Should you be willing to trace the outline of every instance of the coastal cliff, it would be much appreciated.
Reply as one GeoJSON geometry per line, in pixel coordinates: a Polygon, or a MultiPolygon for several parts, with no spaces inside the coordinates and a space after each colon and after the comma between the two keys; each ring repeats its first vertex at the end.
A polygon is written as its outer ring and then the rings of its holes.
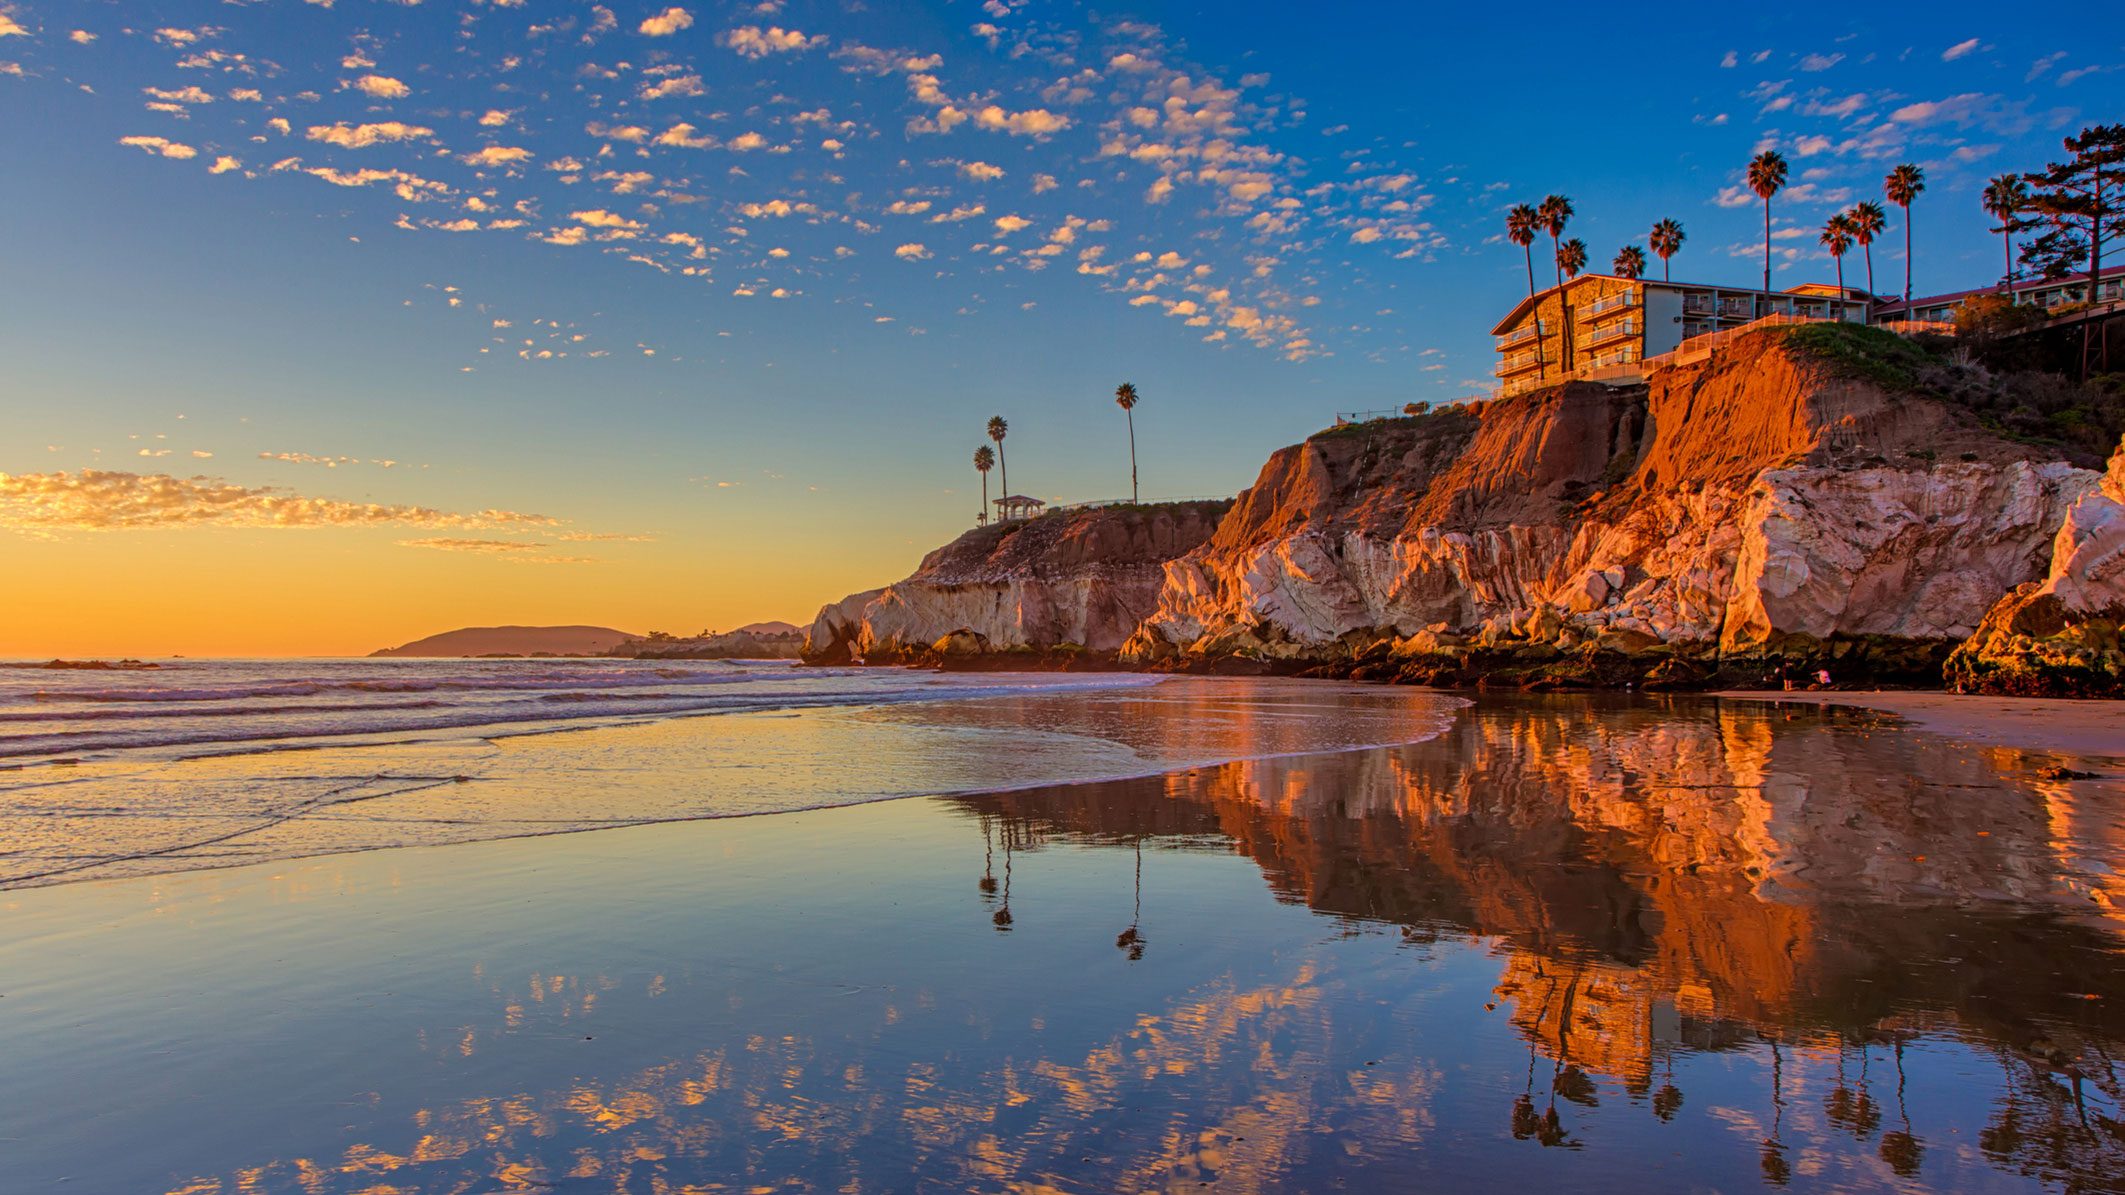
{"type": "Polygon", "coordinates": [[[1192,502],[1151,505],[1120,505],[1058,512],[1036,519],[979,527],[927,556],[912,576],[886,588],[858,593],[822,609],[807,634],[804,658],[815,663],[956,663],[963,666],[1087,666],[1112,663],[1119,648],[1154,611],[1164,579],[1163,565],[1205,544],[1230,502],[1192,502]]]}
{"type": "Polygon", "coordinates": [[[2079,500],[2068,512],[2053,541],[2048,574],[2014,589],[1989,612],[1980,628],[1948,660],[1947,681],[1959,691],[2032,696],[2125,696],[2125,527],[2125,439],[2121,441],[2097,487],[2079,500]]]}
{"type": "Polygon", "coordinates": [[[878,648],[920,644],[947,663],[1027,646],[1081,648],[1129,667],[1306,673],[1445,684],[1698,686],[1801,679],[1827,669],[1835,679],[1938,685],[1945,661],[2008,593],[2048,577],[2061,527],[2103,476],[1987,429],[1969,407],[1926,392],[1908,344],[1874,329],[1820,325],[1761,330],[1631,388],[1575,383],[1411,417],[1333,428],[1276,453],[1213,529],[1137,542],[1125,559],[1092,552],[1002,568],[997,537],[1092,538],[1088,514],[1066,514],[968,534],[898,585],[828,607],[812,630],[811,656],[874,656],[878,648]],[[1078,623],[1043,612],[1049,598],[1106,584],[1127,595],[1078,623]]]}

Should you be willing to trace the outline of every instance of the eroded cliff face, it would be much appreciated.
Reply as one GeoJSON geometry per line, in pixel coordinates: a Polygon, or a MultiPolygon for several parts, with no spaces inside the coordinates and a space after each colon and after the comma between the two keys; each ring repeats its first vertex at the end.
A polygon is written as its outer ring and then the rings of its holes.
{"type": "Polygon", "coordinates": [[[1960,691],[2045,696],[2125,696],[2125,548],[2125,440],[2121,440],[2099,484],[2071,507],[2054,537],[2048,574],[2016,588],[1991,609],[1978,631],[1954,653],[1947,664],[1947,680],[1960,691]]]}
{"type": "Polygon", "coordinates": [[[913,575],[891,586],[853,595],[823,609],[808,632],[804,658],[816,663],[874,662],[1051,665],[1111,663],[1116,651],[1153,611],[1164,579],[1163,565],[1206,543],[1228,503],[1185,503],[1088,509],[975,529],[926,557],[913,575]]]}
{"type": "Polygon", "coordinates": [[[1144,666],[1217,667],[1235,662],[1436,682],[1695,684],[1760,680],[1784,668],[1937,683],[1942,660],[2006,591],[2046,574],[2055,530],[2098,476],[1989,435],[1958,409],[1851,379],[1787,347],[1776,331],[1745,338],[1699,365],[1663,371],[1649,388],[1617,390],[1585,383],[1413,419],[1329,432],[1276,454],[1207,544],[1168,565],[1156,611],[1122,648],[1122,660],[1144,666]]]}

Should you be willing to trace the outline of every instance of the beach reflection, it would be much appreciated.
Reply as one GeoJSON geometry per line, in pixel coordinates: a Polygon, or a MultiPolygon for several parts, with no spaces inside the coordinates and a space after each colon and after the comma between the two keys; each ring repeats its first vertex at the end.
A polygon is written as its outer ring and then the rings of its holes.
{"type": "MultiPolygon", "coordinates": [[[[1157,779],[1081,785],[823,815],[809,826],[820,868],[742,906],[699,904],[725,954],[671,950],[667,967],[563,972],[482,963],[455,1001],[414,1010],[425,1080],[370,1094],[329,1151],[259,1156],[170,1184],[185,1193],[253,1191],[1224,1190],[1570,1185],[1582,1188],[1747,1187],[2118,1190],[2125,1172],[2119,1056],[2125,1020],[2115,869],[2125,854],[2116,784],[2042,781],[2033,756],[1950,747],[1849,710],[1560,698],[1479,702],[1441,738],[1408,747],[1216,765],[1157,779]],[[821,917],[801,893],[834,890],[837,851],[919,818],[938,835],[879,844],[885,879],[821,917]],[[641,1061],[615,1067],[586,1044],[618,1026],[641,1061]],[[1248,905],[1236,880],[1267,888],[1286,909],[1248,905]]],[[[664,862],[636,860],[635,879],[652,884],[664,862]]]]}

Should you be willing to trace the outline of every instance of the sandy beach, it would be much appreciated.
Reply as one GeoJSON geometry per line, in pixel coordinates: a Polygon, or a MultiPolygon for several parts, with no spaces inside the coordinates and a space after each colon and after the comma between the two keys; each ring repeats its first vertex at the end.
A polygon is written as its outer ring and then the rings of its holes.
{"type": "Polygon", "coordinates": [[[1866,708],[1893,714],[1924,730],[1961,741],[2056,753],[2125,765],[2125,701],[1993,697],[1918,691],[1843,691],[1797,692],[1732,690],[1713,694],[1723,699],[1866,708]]]}

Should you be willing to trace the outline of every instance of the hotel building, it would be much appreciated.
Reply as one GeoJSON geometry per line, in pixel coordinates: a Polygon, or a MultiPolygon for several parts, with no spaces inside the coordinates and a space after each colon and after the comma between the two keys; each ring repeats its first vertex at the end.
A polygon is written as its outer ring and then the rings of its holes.
{"type": "MultiPolygon", "coordinates": [[[[1908,320],[1929,323],[1953,323],[1956,309],[1969,298],[2000,294],[2000,287],[1996,285],[1939,295],[1915,297],[1907,309],[1901,298],[1886,301],[1875,309],[1876,322],[1908,320]]],[[[2088,275],[2085,271],[2060,279],[2025,279],[2013,282],[2012,293],[2016,304],[2052,308],[2086,301],[2088,275]]],[[[2097,302],[2125,300],[2125,263],[2104,268],[2098,274],[2097,302]]]]}
{"type": "Polygon", "coordinates": [[[1626,374],[1644,360],[1670,352],[1692,337],[1737,328],[1768,315],[1867,322],[1869,299],[1861,289],[1809,284],[1778,292],[1588,273],[1522,300],[1493,330],[1499,360],[1494,372],[1505,394],[1588,373],[1626,374]]]}

